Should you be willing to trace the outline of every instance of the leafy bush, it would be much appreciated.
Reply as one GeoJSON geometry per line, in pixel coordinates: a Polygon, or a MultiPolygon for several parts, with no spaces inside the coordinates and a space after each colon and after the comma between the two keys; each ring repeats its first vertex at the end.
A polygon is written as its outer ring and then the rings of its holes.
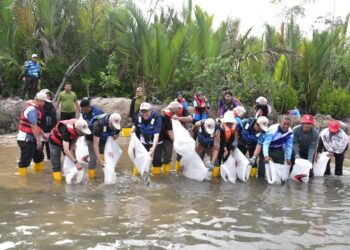
{"type": "Polygon", "coordinates": [[[336,88],[332,90],[327,85],[321,89],[320,97],[317,103],[317,110],[319,113],[328,114],[337,119],[342,119],[345,117],[349,117],[350,115],[350,96],[349,92],[341,88],[336,88]]]}

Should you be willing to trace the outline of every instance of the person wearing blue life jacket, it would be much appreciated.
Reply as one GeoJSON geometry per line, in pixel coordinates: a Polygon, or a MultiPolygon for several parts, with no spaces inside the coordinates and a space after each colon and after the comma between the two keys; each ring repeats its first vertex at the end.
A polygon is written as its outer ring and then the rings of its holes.
{"type": "MultiPolygon", "coordinates": [[[[102,110],[97,107],[93,105],[91,105],[90,100],[87,98],[83,98],[80,102],[80,108],[82,117],[88,124],[91,131],[93,130],[92,122],[95,117],[104,113],[102,110]]],[[[93,146],[93,135],[92,134],[88,135],[85,135],[86,143],[88,147],[89,155],[91,156],[88,165],[89,170],[94,170],[96,166],[96,164],[97,158],[93,156],[95,156],[93,146]]],[[[94,171],[93,171],[88,172],[91,173],[92,176],[94,171]]]]}
{"type": "MultiPolygon", "coordinates": [[[[157,175],[161,173],[162,161],[163,142],[162,133],[162,118],[152,109],[152,105],[145,102],[140,105],[140,110],[139,114],[136,119],[132,128],[132,133],[134,132],[148,152],[153,159],[152,162],[153,166],[152,171],[153,175],[157,175]]],[[[134,166],[133,174],[137,174],[136,166],[134,166]]]]}
{"type": "MultiPolygon", "coordinates": [[[[257,163],[256,161],[260,154],[262,150],[265,134],[268,130],[268,119],[263,116],[256,119],[252,118],[242,120],[241,123],[237,123],[238,142],[235,144],[238,148],[244,155],[249,154],[249,161],[252,167],[251,176],[255,177],[256,173],[257,163]]],[[[264,166],[263,157],[260,157],[258,172],[258,176],[265,176],[264,168],[260,166],[262,165],[264,166]]]]}
{"type": "Polygon", "coordinates": [[[216,122],[211,118],[207,118],[209,119],[199,121],[195,123],[191,130],[190,134],[197,142],[195,149],[202,159],[204,159],[205,154],[209,155],[211,159],[210,161],[209,170],[213,170],[215,165],[217,162],[220,146],[220,124],[216,122]]]}
{"type": "Polygon", "coordinates": [[[104,152],[104,150],[108,137],[113,137],[113,139],[117,139],[121,130],[121,118],[120,114],[116,113],[108,114],[110,113],[104,113],[106,114],[101,114],[94,117],[91,122],[92,126],[92,131],[93,141],[92,143],[93,147],[93,151],[92,155],[89,151],[90,156],[89,169],[89,177],[94,178],[96,174],[95,165],[96,167],[96,159],[103,168],[105,163],[102,155],[104,152]]]}
{"type": "Polygon", "coordinates": [[[286,161],[289,167],[290,167],[292,163],[291,161],[293,138],[293,130],[291,129],[292,121],[289,116],[284,116],[279,124],[275,124],[270,126],[268,131],[265,137],[263,145],[263,151],[264,159],[265,163],[269,163],[271,161],[276,162],[274,163],[284,164],[286,159],[286,161]]]}
{"type": "Polygon", "coordinates": [[[32,54],[31,60],[26,61],[24,65],[24,75],[22,79],[24,83],[24,86],[22,92],[21,97],[23,101],[28,93],[28,99],[33,99],[38,89],[38,85],[40,84],[41,68],[39,63],[38,62],[38,55],[36,54],[32,54]]]}

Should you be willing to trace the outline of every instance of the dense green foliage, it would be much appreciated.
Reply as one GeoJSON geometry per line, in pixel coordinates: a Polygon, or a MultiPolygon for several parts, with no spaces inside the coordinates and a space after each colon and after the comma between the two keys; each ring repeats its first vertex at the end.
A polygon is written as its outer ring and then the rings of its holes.
{"type": "Polygon", "coordinates": [[[350,48],[347,34],[349,15],[346,20],[334,22],[326,31],[314,31],[312,38],[304,38],[295,20],[295,9],[287,13],[287,23],[282,25],[279,31],[267,24],[264,36],[256,38],[250,31],[239,32],[240,20],[226,20],[215,30],[212,26],[213,18],[198,6],[193,6],[190,0],[180,14],[170,8],[146,17],[134,3],[126,1],[84,0],[49,1],[45,0],[0,0],[0,70],[5,81],[5,96],[18,95],[22,87],[21,76],[23,72],[23,64],[33,52],[39,54],[43,68],[42,87],[56,90],[63,77],[66,70],[73,62],[87,56],[82,65],[70,76],[78,96],[132,96],[136,86],[144,86],[151,98],[163,101],[173,99],[176,91],[181,90],[190,100],[196,90],[202,90],[212,103],[216,102],[223,86],[229,86],[237,97],[246,105],[252,106],[256,98],[261,95],[267,96],[276,111],[282,112],[298,106],[302,112],[319,112],[328,113],[338,118],[350,115],[350,48]]]}

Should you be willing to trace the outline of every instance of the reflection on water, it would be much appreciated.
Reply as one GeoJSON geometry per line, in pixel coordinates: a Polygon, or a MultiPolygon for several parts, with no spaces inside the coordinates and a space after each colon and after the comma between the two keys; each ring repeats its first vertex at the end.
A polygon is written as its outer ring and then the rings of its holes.
{"type": "MultiPolygon", "coordinates": [[[[333,249],[350,249],[350,175],[347,169],[343,177],[332,176],[312,179],[308,185],[289,181],[284,185],[268,185],[266,181],[259,179],[251,180],[247,183],[230,184],[218,181],[195,182],[173,172],[164,177],[150,178],[150,184],[146,185],[142,179],[131,175],[131,164],[126,154],[123,155],[117,168],[117,184],[112,186],[103,186],[102,170],[98,170],[98,179],[81,185],[70,185],[54,183],[51,178],[50,164],[45,161],[45,170],[40,173],[34,173],[30,170],[27,178],[21,178],[17,175],[16,162],[18,155],[18,148],[13,144],[6,147],[2,143],[0,153],[0,200],[0,250],[15,247],[22,249],[210,249],[299,249],[310,248],[333,249]]],[[[125,142],[122,149],[127,152],[125,142]]],[[[347,159],[346,166],[350,165],[347,159]]]]}

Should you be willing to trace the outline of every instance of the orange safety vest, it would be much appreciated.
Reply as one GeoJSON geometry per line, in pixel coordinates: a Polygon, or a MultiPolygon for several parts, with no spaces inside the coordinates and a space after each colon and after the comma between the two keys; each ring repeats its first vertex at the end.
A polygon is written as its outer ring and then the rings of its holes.
{"type": "Polygon", "coordinates": [[[24,113],[26,109],[32,106],[37,110],[38,114],[38,122],[37,120],[38,131],[39,135],[41,131],[40,125],[41,126],[42,117],[42,113],[41,108],[36,106],[33,101],[28,101],[27,100],[26,105],[22,111],[20,117],[19,126],[19,130],[26,133],[30,134],[34,134],[33,133],[31,126],[32,125],[29,121],[25,116],[24,113]]]}
{"type": "Polygon", "coordinates": [[[222,123],[225,135],[225,136],[226,141],[229,141],[232,135],[234,135],[236,127],[236,123],[233,123],[233,124],[232,128],[230,128],[225,124],[227,123],[222,123]]]}
{"type": "Polygon", "coordinates": [[[65,120],[58,122],[54,129],[52,129],[50,133],[50,137],[57,145],[61,146],[63,145],[62,140],[62,136],[58,128],[59,128],[60,125],[63,124],[66,126],[68,131],[70,135],[70,140],[74,140],[78,138],[79,136],[79,135],[74,128],[74,125],[77,120],[78,119],[72,119],[68,120],[65,120]]]}

